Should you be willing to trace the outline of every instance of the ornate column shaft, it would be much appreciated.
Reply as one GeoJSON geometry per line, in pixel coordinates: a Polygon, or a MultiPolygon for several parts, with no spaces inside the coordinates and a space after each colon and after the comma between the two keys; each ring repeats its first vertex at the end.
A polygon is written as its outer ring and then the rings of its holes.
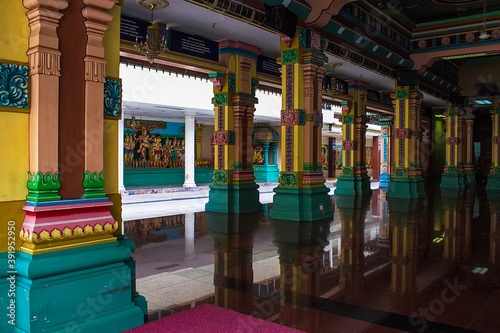
{"type": "Polygon", "coordinates": [[[491,112],[492,126],[492,162],[486,188],[487,191],[492,192],[500,191],[500,96],[496,96],[494,103],[494,108],[491,112]]]}
{"type": "Polygon", "coordinates": [[[264,166],[269,166],[269,149],[270,143],[268,142],[263,142],[264,150],[264,166]]]}
{"type": "Polygon", "coordinates": [[[446,121],[446,160],[440,187],[443,189],[464,189],[464,184],[462,154],[462,112],[455,108],[449,102],[447,111],[445,111],[446,121]]]}
{"type": "Polygon", "coordinates": [[[104,95],[104,87],[106,71],[106,62],[104,56],[103,38],[107,27],[106,23],[112,20],[113,16],[107,11],[115,5],[115,0],[107,0],[103,1],[93,0],[83,0],[87,6],[83,8],[82,14],[86,19],[84,23],[86,28],[87,39],[84,62],[85,62],[85,94],[84,137],[85,141],[84,154],[84,178],[83,185],[84,189],[83,198],[90,198],[105,197],[103,190],[104,185],[103,164],[103,139],[104,117],[103,105],[104,95]]]}
{"type": "Polygon", "coordinates": [[[380,163],[380,178],[379,187],[387,187],[389,183],[390,179],[391,161],[391,141],[392,123],[393,117],[389,116],[383,116],[379,118],[379,125],[381,126],[380,163]]]}
{"type": "Polygon", "coordinates": [[[280,173],[279,186],[273,190],[277,193],[273,198],[273,207],[270,213],[271,218],[295,220],[312,220],[323,219],[334,214],[330,206],[330,202],[321,166],[321,128],[322,124],[321,97],[321,84],[324,73],[323,64],[326,59],[324,52],[324,43],[319,33],[314,31],[297,28],[295,38],[291,40],[282,40],[280,46],[282,56],[277,59],[282,66],[282,82],[283,92],[281,118],[281,144],[282,150],[281,161],[282,169],[280,173]]]}
{"type": "Polygon", "coordinates": [[[417,89],[406,86],[400,87],[396,85],[396,92],[392,94],[395,111],[394,128],[394,140],[395,158],[393,171],[391,175],[391,180],[389,184],[387,196],[389,197],[410,198],[425,197],[424,185],[421,168],[419,150],[417,137],[420,129],[420,118],[422,99],[422,93],[417,89]]]}
{"type": "Polygon", "coordinates": [[[276,142],[275,142],[271,143],[271,144],[273,152],[273,164],[274,166],[278,166],[277,155],[277,151],[278,143],[276,142]]]}
{"type": "Polygon", "coordinates": [[[219,43],[219,60],[227,65],[228,71],[224,73],[213,73],[209,75],[211,80],[214,84],[214,102],[216,117],[214,139],[215,147],[215,161],[213,183],[210,187],[209,201],[206,206],[206,211],[234,213],[250,212],[260,210],[258,186],[255,182],[253,167],[253,151],[252,142],[254,105],[258,102],[255,96],[255,89],[258,81],[254,79],[256,75],[256,63],[257,57],[260,53],[260,49],[245,43],[226,40],[219,43]]]}
{"type": "Polygon", "coordinates": [[[467,110],[464,117],[465,119],[465,130],[464,155],[464,168],[465,186],[468,188],[475,188],[475,172],[473,164],[473,144],[474,146],[473,140],[474,116],[471,110],[467,110]]]}
{"type": "Polygon", "coordinates": [[[58,117],[60,62],[59,40],[57,30],[62,15],[61,11],[68,6],[68,1],[64,0],[55,1],[48,7],[44,1],[30,1],[26,0],[22,2],[28,10],[26,14],[29,20],[30,34],[27,54],[29,62],[30,86],[30,107],[29,130],[30,167],[28,185],[29,193],[26,200],[37,202],[59,200],[58,190],[60,186],[58,174],[58,117]]]}
{"type": "Polygon", "coordinates": [[[365,82],[353,80],[349,82],[348,94],[353,99],[349,102],[342,102],[342,160],[343,162],[340,174],[337,181],[337,187],[334,194],[353,195],[371,195],[370,183],[366,168],[365,156],[366,136],[366,115],[367,92],[368,86],[365,82]]]}

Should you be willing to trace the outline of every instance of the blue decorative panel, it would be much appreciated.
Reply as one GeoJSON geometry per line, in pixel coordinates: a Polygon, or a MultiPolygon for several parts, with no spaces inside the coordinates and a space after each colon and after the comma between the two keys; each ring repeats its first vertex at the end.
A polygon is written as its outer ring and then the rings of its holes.
{"type": "Polygon", "coordinates": [[[121,101],[122,95],[121,82],[120,80],[106,79],[104,86],[104,115],[107,116],[120,118],[121,114],[121,101]]]}
{"type": "Polygon", "coordinates": [[[20,111],[28,111],[28,103],[29,99],[28,94],[28,65],[5,63],[0,63],[0,107],[4,107],[20,109],[20,111]]]}

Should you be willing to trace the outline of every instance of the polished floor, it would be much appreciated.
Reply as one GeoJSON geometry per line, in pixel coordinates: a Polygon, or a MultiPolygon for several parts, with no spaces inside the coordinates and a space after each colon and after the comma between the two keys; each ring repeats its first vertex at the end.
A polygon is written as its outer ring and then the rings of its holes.
{"type": "MultiPolygon", "coordinates": [[[[272,208],[272,191],[261,191],[262,211],[254,214],[229,215],[203,212],[204,198],[184,198],[177,200],[131,200],[123,206],[124,216],[133,217],[123,223],[125,235],[137,244],[133,256],[136,261],[137,289],[148,301],[149,320],[154,320],[206,302],[309,332],[498,332],[500,325],[500,277],[498,268],[500,251],[500,220],[484,193],[440,193],[439,188],[431,190],[424,200],[393,200],[385,198],[385,191],[372,184],[373,192],[370,198],[332,197],[331,203],[335,208],[333,219],[313,222],[298,222],[269,219],[269,212],[272,208]],[[146,212],[146,218],[135,218],[146,212]]],[[[251,332],[251,327],[245,327],[245,323],[235,323],[235,332],[251,332]]]]}

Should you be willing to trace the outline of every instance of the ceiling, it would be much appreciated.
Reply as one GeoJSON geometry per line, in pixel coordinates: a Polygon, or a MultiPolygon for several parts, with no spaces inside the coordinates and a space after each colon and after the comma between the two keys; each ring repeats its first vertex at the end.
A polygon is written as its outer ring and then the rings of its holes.
{"type": "MultiPolygon", "coordinates": [[[[402,14],[411,20],[415,24],[437,21],[437,20],[456,19],[467,16],[483,14],[484,12],[484,4],[486,4],[486,12],[488,13],[500,10],[500,2],[497,0],[441,0],[400,0],[399,2],[402,9],[402,14]]],[[[388,1],[376,1],[380,6],[385,7],[388,1]]]]}
{"type": "MultiPolygon", "coordinates": [[[[170,4],[168,8],[160,10],[154,12],[154,21],[166,23],[168,28],[172,28],[186,33],[195,34],[216,41],[227,39],[242,41],[259,47],[264,55],[270,57],[276,57],[280,55],[279,45],[280,39],[276,34],[266,29],[257,27],[210,10],[183,0],[169,0],[170,4]]],[[[344,80],[351,79],[361,80],[370,84],[370,88],[379,91],[390,92],[394,90],[394,80],[358,66],[343,59],[328,55],[328,63],[339,63],[343,65],[335,69],[335,76],[344,80]]],[[[455,8],[457,2],[469,2],[467,1],[440,1],[444,2],[454,2],[455,6],[439,4],[435,1],[419,0],[402,0],[402,4],[405,8],[404,13],[417,21],[423,18],[428,18],[434,15],[424,11],[438,10],[446,16],[459,15],[455,8]]],[[[136,0],[125,0],[122,9],[122,15],[136,17],[148,21],[151,17],[151,11],[136,4],[136,0]]],[[[431,107],[444,107],[446,102],[424,93],[424,105],[431,107]]],[[[464,4],[460,5],[477,11],[481,5],[481,1],[472,1],[471,5],[464,4]]],[[[149,109],[146,104],[143,109],[149,109]]],[[[487,1],[492,3],[497,1],[487,1]]]]}

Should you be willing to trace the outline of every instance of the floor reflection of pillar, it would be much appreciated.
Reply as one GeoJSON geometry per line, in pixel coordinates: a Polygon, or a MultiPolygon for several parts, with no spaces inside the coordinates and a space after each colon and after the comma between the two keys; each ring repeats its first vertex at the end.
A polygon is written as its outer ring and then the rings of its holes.
{"type": "Polygon", "coordinates": [[[184,236],[185,238],[185,253],[186,259],[194,259],[196,255],[195,246],[195,213],[186,213],[185,216],[184,236]]]}

